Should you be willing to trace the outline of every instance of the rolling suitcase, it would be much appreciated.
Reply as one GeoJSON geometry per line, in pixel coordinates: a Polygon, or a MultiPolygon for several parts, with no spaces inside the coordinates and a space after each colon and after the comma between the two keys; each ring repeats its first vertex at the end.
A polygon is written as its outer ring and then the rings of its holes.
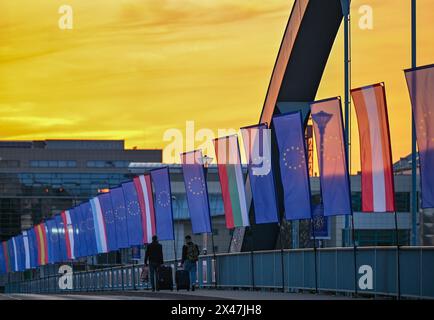
{"type": "Polygon", "coordinates": [[[173,281],[172,268],[167,266],[161,266],[159,270],[158,277],[158,284],[157,289],[160,290],[173,290],[173,281]]]}
{"type": "Polygon", "coordinates": [[[189,272],[185,270],[177,270],[175,274],[176,287],[177,291],[181,289],[185,289],[189,291],[190,289],[190,283],[189,272]]]}

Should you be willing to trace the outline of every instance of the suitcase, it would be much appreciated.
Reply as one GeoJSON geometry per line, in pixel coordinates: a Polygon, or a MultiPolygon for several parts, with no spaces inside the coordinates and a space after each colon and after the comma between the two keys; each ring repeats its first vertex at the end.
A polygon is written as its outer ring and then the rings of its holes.
{"type": "Polygon", "coordinates": [[[173,281],[172,268],[167,266],[162,266],[159,268],[158,277],[158,284],[157,289],[160,290],[173,290],[173,281]]]}
{"type": "Polygon", "coordinates": [[[176,287],[177,291],[181,289],[185,289],[189,291],[190,289],[190,281],[189,272],[185,270],[177,270],[175,274],[176,287]]]}

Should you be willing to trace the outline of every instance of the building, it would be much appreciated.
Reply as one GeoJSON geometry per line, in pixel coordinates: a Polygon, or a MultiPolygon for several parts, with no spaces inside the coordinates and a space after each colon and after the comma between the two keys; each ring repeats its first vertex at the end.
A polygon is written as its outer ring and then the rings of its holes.
{"type": "Polygon", "coordinates": [[[0,240],[6,240],[11,237],[51,216],[71,207],[80,202],[98,194],[101,190],[116,186],[132,177],[128,167],[131,162],[162,162],[162,150],[137,150],[125,149],[124,140],[45,140],[43,141],[0,141],[0,240]]]}

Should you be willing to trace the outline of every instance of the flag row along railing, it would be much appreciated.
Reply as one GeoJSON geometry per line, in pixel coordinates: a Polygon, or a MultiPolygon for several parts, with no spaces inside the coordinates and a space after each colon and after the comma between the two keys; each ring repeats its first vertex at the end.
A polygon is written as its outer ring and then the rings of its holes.
{"type": "MultiPolygon", "coordinates": [[[[0,273],[21,271],[47,264],[70,261],[79,258],[150,243],[153,235],[157,235],[160,240],[174,240],[172,201],[169,167],[162,167],[151,171],[65,211],[2,243],[0,251],[0,273]]],[[[276,188],[277,183],[281,183],[283,194],[284,219],[289,220],[313,219],[313,211],[318,209],[312,207],[310,186],[303,124],[300,112],[275,115],[271,124],[261,124],[241,128],[241,136],[246,157],[249,181],[253,201],[254,223],[259,224],[280,222],[276,188]],[[273,133],[277,143],[278,159],[273,159],[271,145],[273,133]]],[[[384,82],[351,90],[359,127],[362,188],[362,212],[395,212],[394,184],[391,146],[385,89],[384,82]]],[[[312,102],[310,106],[320,173],[321,207],[323,216],[352,215],[351,192],[340,97],[312,102]]],[[[405,71],[416,127],[420,161],[422,208],[434,208],[434,148],[434,84],[434,64],[405,71]]],[[[237,134],[213,140],[214,144],[227,229],[250,226],[249,211],[246,194],[246,183],[242,170],[240,148],[237,134]]],[[[212,233],[212,227],[206,177],[201,149],[180,154],[184,181],[193,233],[212,233]]]]}

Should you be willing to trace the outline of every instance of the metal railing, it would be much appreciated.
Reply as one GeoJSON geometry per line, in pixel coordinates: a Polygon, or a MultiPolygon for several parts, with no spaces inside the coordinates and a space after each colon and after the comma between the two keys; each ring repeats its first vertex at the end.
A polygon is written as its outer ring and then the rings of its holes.
{"type": "MultiPolygon", "coordinates": [[[[282,278],[282,254],[281,250],[221,254],[217,254],[215,262],[212,255],[200,256],[197,267],[197,286],[202,287],[264,289],[278,289],[286,291],[315,290],[314,257],[313,249],[283,250],[284,274],[282,278]]],[[[127,265],[118,267],[89,271],[73,272],[71,289],[60,289],[59,283],[64,275],[51,275],[39,279],[11,282],[6,284],[5,290],[9,293],[54,293],[104,291],[141,290],[150,288],[148,283],[140,282],[143,265],[127,265]]],[[[357,253],[358,293],[372,296],[381,295],[394,297],[397,293],[398,284],[397,269],[397,247],[359,247],[357,253]]],[[[400,276],[401,296],[408,298],[421,298],[434,299],[434,247],[400,247],[400,276]]],[[[317,250],[318,289],[323,292],[338,294],[354,292],[354,264],[352,248],[323,248],[317,250]]],[[[174,276],[175,268],[174,261],[169,261],[173,271],[174,276]]]]}

